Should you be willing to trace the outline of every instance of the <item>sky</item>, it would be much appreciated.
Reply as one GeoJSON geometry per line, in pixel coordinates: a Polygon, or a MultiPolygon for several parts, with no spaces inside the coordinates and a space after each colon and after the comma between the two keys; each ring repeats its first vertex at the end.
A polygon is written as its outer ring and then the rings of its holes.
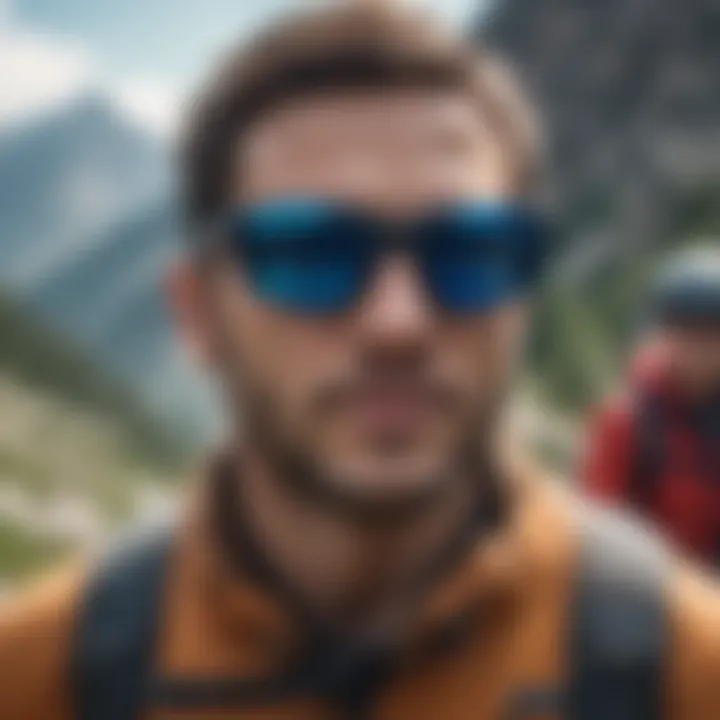
{"type": "MultiPolygon", "coordinates": [[[[138,122],[159,133],[170,133],[175,125],[182,97],[223,47],[289,8],[302,6],[302,0],[0,0],[0,125],[21,121],[71,97],[88,87],[99,87],[108,91],[138,122]]],[[[487,0],[409,0],[432,5],[450,21],[463,27],[477,13],[487,0]]]]}

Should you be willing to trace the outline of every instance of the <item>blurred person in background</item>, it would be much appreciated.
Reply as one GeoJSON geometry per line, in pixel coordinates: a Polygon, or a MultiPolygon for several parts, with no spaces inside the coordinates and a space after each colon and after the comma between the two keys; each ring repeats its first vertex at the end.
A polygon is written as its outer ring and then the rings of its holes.
{"type": "Polygon", "coordinates": [[[532,293],[538,281],[546,231],[532,200],[538,179],[537,146],[522,99],[495,60],[447,34],[435,21],[398,7],[355,3],[304,13],[279,24],[228,56],[193,108],[183,166],[189,247],[170,284],[181,330],[191,350],[221,381],[233,427],[226,448],[209,464],[178,523],[120,545],[97,565],[64,573],[17,597],[0,615],[0,716],[3,720],[183,718],[372,718],[476,720],[531,718],[708,720],[720,708],[720,594],[639,532],[575,503],[561,488],[520,463],[521,447],[502,452],[501,419],[519,368],[532,293]]]}
{"type": "Polygon", "coordinates": [[[630,506],[652,520],[685,551],[713,566],[720,564],[720,243],[705,248],[693,249],[671,259],[656,278],[648,299],[651,331],[640,346],[632,367],[628,385],[620,396],[611,398],[601,410],[589,433],[584,481],[589,492],[607,502],[630,506]]]}

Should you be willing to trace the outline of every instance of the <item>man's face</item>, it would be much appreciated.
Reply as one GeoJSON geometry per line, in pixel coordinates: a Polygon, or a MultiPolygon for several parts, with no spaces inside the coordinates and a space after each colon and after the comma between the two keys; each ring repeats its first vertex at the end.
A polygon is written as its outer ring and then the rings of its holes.
{"type": "Polygon", "coordinates": [[[666,340],[671,364],[681,383],[692,391],[700,393],[713,393],[720,390],[720,325],[713,327],[683,328],[674,328],[666,331],[666,340]]]}
{"type": "MultiPolygon", "coordinates": [[[[511,379],[523,333],[523,308],[515,303],[479,316],[452,317],[435,308],[410,258],[390,256],[379,267],[361,299],[351,310],[330,318],[309,317],[273,309],[253,294],[237,264],[222,262],[205,279],[206,294],[192,332],[233,392],[241,427],[271,452],[301,461],[325,491],[345,500],[385,505],[427,497],[457,476],[469,447],[481,443],[511,379]]],[[[508,158],[482,122],[470,100],[460,94],[431,91],[404,91],[302,99],[263,118],[244,136],[236,158],[237,204],[290,196],[338,199],[387,217],[414,217],[435,205],[464,199],[504,198],[512,194],[508,158]]]]}

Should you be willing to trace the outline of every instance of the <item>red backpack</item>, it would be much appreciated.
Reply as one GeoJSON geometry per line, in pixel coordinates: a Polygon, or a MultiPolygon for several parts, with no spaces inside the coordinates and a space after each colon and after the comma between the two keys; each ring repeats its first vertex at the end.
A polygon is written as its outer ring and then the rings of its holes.
{"type": "Polygon", "coordinates": [[[641,390],[635,404],[636,451],[630,486],[630,500],[638,510],[658,523],[682,547],[701,559],[714,563],[720,563],[720,402],[710,403],[701,411],[675,405],[659,394],[641,390]]]}

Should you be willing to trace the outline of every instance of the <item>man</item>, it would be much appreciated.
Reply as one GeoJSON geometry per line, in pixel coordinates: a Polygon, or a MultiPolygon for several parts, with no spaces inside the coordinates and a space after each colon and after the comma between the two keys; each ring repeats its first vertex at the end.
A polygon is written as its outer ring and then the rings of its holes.
{"type": "Polygon", "coordinates": [[[63,719],[356,718],[491,720],[506,718],[651,718],[698,720],[715,717],[720,698],[720,597],[701,580],[678,567],[655,583],[656,555],[639,553],[640,541],[600,532],[560,490],[519,466],[517,448],[505,459],[498,437],[504,401],[513,383],[526,323],[527,299],[537,281],[542,232],[531,202],[536,165],[526,114],[496,66],[411,11],[355,3],[302,15],[271,30],[228,59],[194,107],[184,171],[191,250],[172,280],[173,297],[187,342],[223,382],[236,436],[208,470],[179,526],[72,577],[65,576],[15,602],[0,622],[0,716],[5,720],[63,719]],[[598,543],[584,542],[592,524],[598,543]]]}
{"type": "Polygon", "coordinates": [[[657,278],[649,301],[653,322],[652,334],[641,346],[628,387],[620,397],[613,397],[600,412],[589,436],[585,481],[590,493],[611,503],[631,505],[652,520],[684,550],[706,563],[716,565],[720,559],[720,249],[715,245],[682,253],[679,257],[673,257],[657,278]]]}

